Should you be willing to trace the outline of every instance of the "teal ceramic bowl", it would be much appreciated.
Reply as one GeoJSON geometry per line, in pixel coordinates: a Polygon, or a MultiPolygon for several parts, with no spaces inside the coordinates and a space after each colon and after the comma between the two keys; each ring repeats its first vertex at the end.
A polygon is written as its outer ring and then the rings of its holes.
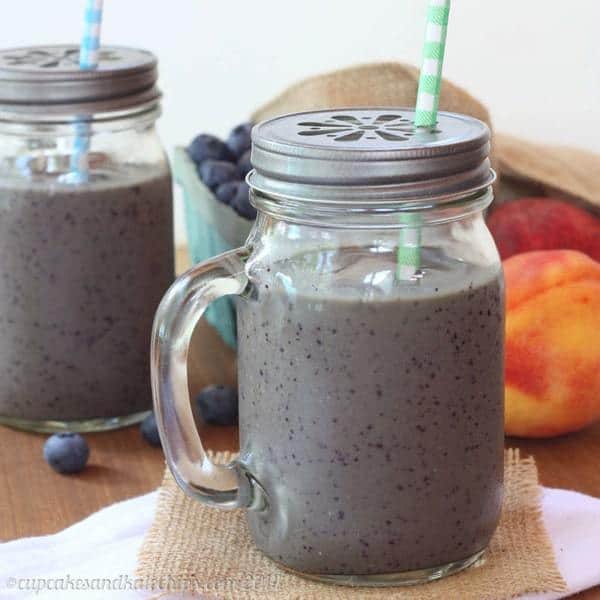
{"type": "MultiPolygon", "coordinates": [[[[219,202],[210,189],[203,184],[197,173],[196,167],[184,148],[177,147],[174,155],[173,170],[175,181],[182,187],[184,199],[186,227],[190,257],[194,264],[203,261],[234,248],[243,246],[254,222],[241,217],[230,207],[219,202]]],[[[212,303],[206,310],[205,317],[230,347],[236,348],[236,317],[234,300],[230,298],[222,298],[212,303]]]]}

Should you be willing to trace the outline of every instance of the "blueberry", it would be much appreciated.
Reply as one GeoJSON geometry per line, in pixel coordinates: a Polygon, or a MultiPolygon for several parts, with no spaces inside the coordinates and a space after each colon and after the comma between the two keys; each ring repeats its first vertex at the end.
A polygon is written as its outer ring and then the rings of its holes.
{"type": "Polygon", "coordinates": [[[192,160],[199,165],[206,160],[216,160],[235,161],[236,157],[225,143],[215,136],[208,134],[200,134],[194,138],[188,148],[188,153],[192,160]]]}
{"type": "Polygon", "coordinates": [[[249,194],[249,187],[245,182],[241,182],[235,197],[233,198],[231,205],[238,214],[246,219],[253,220],[256,218],[257,212],[254,206],[250,203],[249,194]]]}
{"type": "Polygon", "coordinates": [[[198,409],[203,419],[206,423],[220,425],[235,425],[238,421],[238,398],[237,391],[232,388],[221,385],[212,385],[203,389],[196,398],[198,409]]]}
{"type": "Polygon", "coordinates": [[[51,435],[45,443],[43,453],[46,461],[56,472],[66,474],[77,473],[83,470],[87,463],[90,451],[87,443],[83,437],[77,433],[67,432],[62,432],[51,435]]]}
{"type": "Polygon", "coordinates": [[[215,194],[219,201],[230,206],[237,193],[239,186],[243,183],[240,181],[231,181],[220,184],[215,190],[215,194]]]}
{"type": "Polygon", "coordinates": [[[244,123],[233,128],[228,137],[226,143],[235,156],[239,158],[251,147],[251,137],[252,123],[244,123]]]}
{"type": "Polygon", "coordinates": [[[238,169],[242,178],[245,178],[249,171],[253,168],[250,160],[251,150],[247,150],[240,158],[237,163],[238,169]]]}
{"type": "Polygon", "coordinates": [[[240,179],[239,173],[235,164],[224,161],[220,161],[210,159],[203,162],[200,166],[198,170],[201,180],[210,188],[214,190],[219,185],[226,182],[240,179]]]}
{"type": "Polygon", "coordinates": [[[161,442],[154,413],[151,413],[143,420],[140,426],[140,430],[143,438],[151,445],[157,447],[161,446],[161,442]]]}

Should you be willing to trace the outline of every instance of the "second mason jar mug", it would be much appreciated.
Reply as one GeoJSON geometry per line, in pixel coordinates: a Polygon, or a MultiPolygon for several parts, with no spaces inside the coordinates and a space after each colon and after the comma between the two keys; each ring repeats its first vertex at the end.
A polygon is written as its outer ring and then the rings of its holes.
{"type": "Polygon", "coordinates": [[[174,279],[171,177],[165,153],[154,128],[160,112],[160,91],[156,88],[157,61],[153,54],[140,49],[106,46],[100,50],[97,69],[80,70],[78,46],[58,45],[0,50],[0,423],[28,429],[85,431],[115,428],[141,420],[151,409],[149,347],[153,316],[160,299],[174,279]]]}
{"type": "Polygon", "coordinates": [[[248,179],[258,218],[245,246],[193,267],[169,289],[156,315],[152,349],[152,371],[155,408],[168,463],[178,484],[191,496],[212,506],[246,509],[250,533],[260,550],[286,568],[318,580],[357,585],[389,585],[432,580],[471,565],[487,547],[501,513],[503,470],[503,368],[504,296],[500,260],[482,214],[492,199],[488,128],[477,119],[441,112],[435,129],[415,129],[412,110],[368,108],[290,114],[258,124],[253,130],[252,171],[248,179]],[[187,390],[186,357],[193,327],[211,301],[224,295],[237,295],[240,455],[231,465],[215,465],[205,453],[194,422],[187,390]]]}

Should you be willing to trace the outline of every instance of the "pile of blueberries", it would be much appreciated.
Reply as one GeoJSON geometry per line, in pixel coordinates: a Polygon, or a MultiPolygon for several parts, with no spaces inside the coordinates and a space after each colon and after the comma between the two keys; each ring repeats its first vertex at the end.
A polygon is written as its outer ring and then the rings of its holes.
{"type": "Polygon", "coordinates": [[[245,181],[246,176],[252,167],[250,161],[251,133],[252,123],[244,123],[235,127],[230,133],[225,142],[217,137],[209,134],[201,134],[195,137],[187,149],[188,154],[195,164],[200,178],[213,192],[219,201],[230,206],[241,216],[252,221],[256,216],[256,210],[249,202],[249,188],[245,181]]]}
{"type": "MultiPolygon", "coordinates": [[[[47,439],[43,451],[46,462],[56,471],[62,474],[73,474],[83,471],[86,466],[90,452],[87,442],[80,434],[71,432],[62,432],[54,434],[47,439]]],[[[216,425],[235,425],[238,421],[238,395],[235,389],[221,385],[210,385],[202,390],[195,399],[197,412],[205,423],[216,425]]],[[[160,447],[161,443],[154,414],[150,413],[139,426],[142,436],[151,446],[160,447]]]]}

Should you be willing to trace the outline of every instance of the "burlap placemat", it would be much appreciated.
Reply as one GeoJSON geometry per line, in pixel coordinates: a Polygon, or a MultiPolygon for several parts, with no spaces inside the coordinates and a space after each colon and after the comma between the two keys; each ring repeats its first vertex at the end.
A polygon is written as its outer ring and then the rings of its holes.
{"type": "MultiPolygon", "coordinates": [[[[187,497],[178,487],[167,469],[160,491],[155,520],[140,550],[136,575],[144,579],[150,588],[163,590],[155,598],[173,597],[173,592],[197,592],[205,599],[234,600],[405,600],[476,600],[513,598],[526,593],[565,590],[565,584],[556,566],[551,543],[543,526],[537,470],[533,457],[521,459],[517,450],[508,450],[505,456],[505,497],[501,521],[485,556],[478,564],[459,574],[425,585],[400,588],[348,588],[312,582],[283,571],[256,549],[248,535],[243,510],[225,511],[206,507],[187,497]]],[[[214,459],[220,462],[230,461],[230,455],[221,453],[214,459]]]]}

